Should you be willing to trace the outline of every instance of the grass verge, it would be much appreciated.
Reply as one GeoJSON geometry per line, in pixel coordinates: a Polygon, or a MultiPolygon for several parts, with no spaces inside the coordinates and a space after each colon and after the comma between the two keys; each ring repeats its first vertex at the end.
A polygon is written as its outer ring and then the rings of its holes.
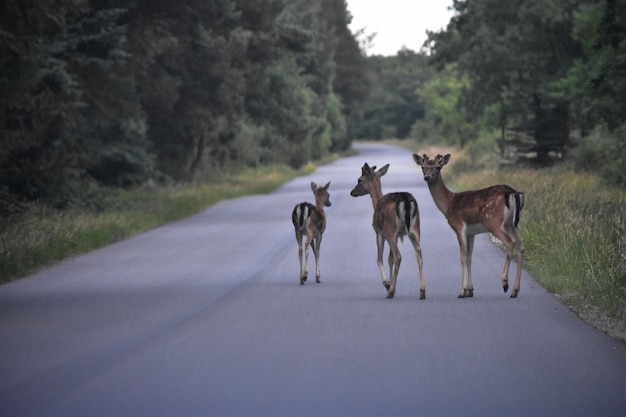
{"type": "Polygon", "coordinates": [[[96,209],[74,207],[58,210],[36,204],[26,205],[24,211],[18,215],[0,219],[0,283],[9,282],[60,260],[125,239],[136,234],[194,214],[221,200],[252,194],[267,193],[297,176],[312,172],[317,165],[309,164],[303,168],[296,170],[283,166],[271,166],[242,172],[224,179],[217,183],[146,187],[132,191],[116,189],[107,191],[105,196],[97,196],[104,202],[96,209]]]}

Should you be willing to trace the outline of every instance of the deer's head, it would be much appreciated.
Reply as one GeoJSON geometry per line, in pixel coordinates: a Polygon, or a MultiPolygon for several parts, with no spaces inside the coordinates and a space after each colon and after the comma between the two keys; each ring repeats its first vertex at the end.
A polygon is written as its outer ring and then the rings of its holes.
{"type": "Polygon", "coordinates": [[[350,194],[354,197],[362,196],[366,194],[371,194],[373,189],[381,189],[380,181],[380,177],[386,174],[389,167],[388,163],[377,171],[375,166],[370,167],[366,162],[362,168],[362,173],[357,181],[357,185],[353,189],[350,194]]]}
{"type": "Polygon", "coordinates": [[[438,181],[440,177],[440,171],[444,165],[445,165],[449,162],[451,155],[447,154],[443,156],[439,154],[431,160],[425,153],[421,156],[417,154],[413,154],[413,158],[417,165],[421,166],[422,168],[424,179],[427,183],[434,183],[438,181]]]}
{"type": "Polygon", "coordinates": [[[330,185],[330,181],[324,186],[316,186],[315,182],[311,182],[311,188],[315,196],[316,203],[321,202],[324,206],[328,207],[332,205],[329,194],[328,189],[330,185]]]}

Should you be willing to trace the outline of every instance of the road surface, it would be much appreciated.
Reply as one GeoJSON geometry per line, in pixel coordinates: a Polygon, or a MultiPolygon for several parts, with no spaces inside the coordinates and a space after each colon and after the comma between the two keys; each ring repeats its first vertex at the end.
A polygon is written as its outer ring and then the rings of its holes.
{"type": "Polygon", "coordinates": [[[531,276],[524,272],[519,298],[511,299],[502,292],[499,278],[504,259],[503,251],[490,243],[487,235],[478,235],[474,252],[474,299],[456,299],[460,289],[460,262],[455,236],[436,207],[409,152],[387,145],[357,145],[358,154],[322,167],[309,176],[290,181],[270,195],[252,196],[221,202],[199,214],[59,264],[31,276],[0,287],[0,416],[7,416],[290,416],[624,416],[626,412],[626,346],[591,327],[548,294],[531,276]],[[365,161],[372,165],[392,164],[383,181],[383,192],[412,191],[420,206],[427,299],[419,300],[418,266],[407,239],[402,246],[403,257],[395,299],[387,299],[375,262],[376,246],[371,224],[372,208],[369,196],[354,198],[349,195],[365,161]],[[297,250],[289,214],[296,203],[313,199],[309,184],[312,180],[322,184],[330,180],[331,207],[327,208],[328,225],[321,247],[321,284],[312,279],[299,286],[297,250]]]}

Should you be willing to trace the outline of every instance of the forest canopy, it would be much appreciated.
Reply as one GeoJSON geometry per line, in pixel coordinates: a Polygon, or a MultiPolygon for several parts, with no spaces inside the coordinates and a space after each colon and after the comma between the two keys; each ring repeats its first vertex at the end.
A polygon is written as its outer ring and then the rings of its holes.
{"type": "Polygon", "coordinates": [[[573,161],[578,168],[598,171],[612,183],[625,185],[626,147],[626,0],[453,0],[454,15],[444,30],[430,33],[422,51],[400,50],[396,56],[367,56],[367,46],[376,35],[349,31],[350,16],[345,0],[44,0],[6,0],[0,6],[0,214],[11,212],[12,202],[39,200],[62,208],[94,187],[130,187],[150,182],[174,182],[205,179],[218,170],[278,163],[298,167],[333,152],[349,149],[354,139],[412,138],[420,142],[462,146],[485,142],[505,156],[508,146],[536,155],[541,164],[555,156],[573,161]]]}
{"type": "Polygon", "coordinates": [[[0,197],[5,211],[11,200],[41,200],[62,206],[92,184],[121,187],[162,180],[184,181],[208,174],[216,167],[251,166],[277,162],[297,167],[331,152],[349,148],[352,116],[356,104],[368,93],[362,70],[365,58],[348,26],[350,17],[344,0],[189,0],[181,1],[135,0],[7,0],[0,7],[0,197]]]}

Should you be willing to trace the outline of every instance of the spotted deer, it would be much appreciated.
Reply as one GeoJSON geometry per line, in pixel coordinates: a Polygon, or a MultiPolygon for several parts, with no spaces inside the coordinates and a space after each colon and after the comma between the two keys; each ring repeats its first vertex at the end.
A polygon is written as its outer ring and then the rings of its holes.
{"type": "Polygon", "coordinates": [[[440,171],[450,160],[450,153],[444,156],[438,155],[432,160],[425,154],[421,156],[413,153],[413,158],[417,165],[422,167],[423,175],[436,205],[445,216],[449,224],[456,234],[460,248],[460,254],[462,270],[462,287],[459,298],[473,297],[473,289],[471,269],[473,247],[475,234],[489,232],[502,241],[506,249],[506,258],[501,278],[503,290],[507,292],[509,287],[508,280],[509,267],[514,250],[517,249],[517,265],[516,278],[511,294],[511,298],[516,298],[520,290],[520,282],[523,265],[524,247],[518,228],[521,212],[524,205],[524,194],[507,185],[496,185],[481,189],[456,193],[448,189],[444,183],[440,171]]]}
{"type": "Polygon", "coordinates": [[[300,266],[300,284],[302,285],[306,282],[308,274],[308,265],[309,247],[312,247],[315,256],[316,272],[316,282],[320,284],[320,278],[319,257],[321,240],[326,227],[326,218],[324,208],[331,206],[330,197],[328,191],[330,185],[330,181],[324,186],[318,186],[313,182],[311,182],[311,188],[315,196],[315,205],[307,202],[303,202],[296,205],[292,212],[292,221],[295,231],[295,235],[298,245],[298,255],[300,266]],[[306,237],[304,248],[304,263],[303,260],[303,250],[302,243],[303,237],[306,237]]]}
{"type": "Polygon", "coordinates": [[[425,286],[423,276],[423,261],[420,243],[420,224],[418,204],[413,196],[407,192],[396,192],[387,194],[383,196],[381,186],[381,177],[387,173],[389,167],[389,163],[376,171],[376,166],[371,167],[365,162],[357,184],[350,194],[354,197],[370,194],[374,210],[373,221],[373,227],[375,231],[378,252],[377,261],[383,284],[388,291],[387,298],[393,298],[395,294],[397,278],[402,258],[398,245],[398,238],[408,235],[415,251],[418,264],[420,281],[420,299],[425,299],[425,286]],[[383,264],[384,241],[389,242],[390,250],[388,259],[390,279],[385,276],[383,264]]]}

